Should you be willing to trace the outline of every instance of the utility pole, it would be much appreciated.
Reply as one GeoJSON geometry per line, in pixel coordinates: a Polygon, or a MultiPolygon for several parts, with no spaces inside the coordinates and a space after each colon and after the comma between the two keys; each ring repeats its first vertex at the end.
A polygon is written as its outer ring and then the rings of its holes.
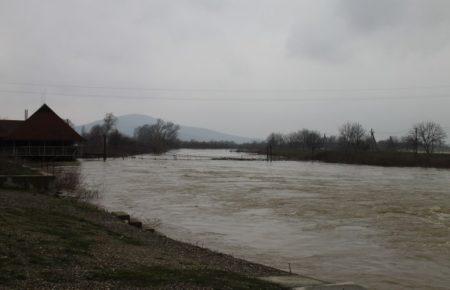
{"type": "Polygon", "coordinates": [[[372,151],[378,150],[377,149],[377,144],[374,133],[375,133],[373,129],[371,128],[370,132],[372,141],[372,151]]]}
{"type": "Polygon", "coordinates": [[[418,128],[416,128],[418,127],[414,128],[414,150],[416,156],[418,153],[418,147],[419,143],[418,138],[418,128]]]}
{"type": "Polygon", "coordinates": [[[107,159],[107,137],[105,133],[103,136],[103,161],[105,162],[107,159]]]}

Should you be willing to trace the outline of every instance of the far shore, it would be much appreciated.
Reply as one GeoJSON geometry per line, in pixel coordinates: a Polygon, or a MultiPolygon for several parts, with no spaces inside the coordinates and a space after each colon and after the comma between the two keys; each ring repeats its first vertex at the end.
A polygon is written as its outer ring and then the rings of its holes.
{"type": "MultiPolygon", "coordinates": [[[[295,149],[273,149],[272,154],[268,159],[277,160],[308,161],[317,161],[329,163],[334,163],[360,165],[382,166],[389,167],[416,167],[433,168],[450,169],[450,154],[442,153],[427,154],[423,153],[416,154],[412,152],[390,151],[376,151],[370,152],[366,151],[356,152],[326,151],[321,149],[315,152],[311,152],[295,149]]],[[[266,150],[258,149],[252,149],[248,150],[239,150],[239,152],[244,152],[262,155],[267,155],[266,150]]]]}

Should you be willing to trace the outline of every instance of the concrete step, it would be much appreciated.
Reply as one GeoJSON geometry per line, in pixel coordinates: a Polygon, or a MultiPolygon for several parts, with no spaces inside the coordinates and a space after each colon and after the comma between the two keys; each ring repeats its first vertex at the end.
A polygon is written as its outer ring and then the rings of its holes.
{"type": "Polygon", "coordinates": [[[312,286],[300,287],[292,288],[295,290],[366,290],[368,289],[350,282],[346,283],[328,284],[316,286],[312,286]]]}
{"type": "Polygon", "coordinates": [[[131,218],[129,214],[125,212],[121,211],[114,211],[116,212],[112,212],[111,214],[119,219],[123,221],[130,221],[130,217],[131,218]]]}
{"type": "Polygon", "coordinates": [[[277,284],[287,288],[298,290],[368,290],[363,287],[350,282],[345,283],[331,284],[327,282],[315,279],[310,277],[298,275],[289,275],[287,276],[276,276],[260,277],[259,279],[277,284]]]}
{"type": "Polygon", "coordinates": [[[311,286],[322,285],[326,283],[326,282],[315,279],[310,277],[298,275],[288,275],[284,276],[276,276],[260,277],[259,279],[277,284],[278,284],[284,287],[291,288],[307,286],[311,286]]]}

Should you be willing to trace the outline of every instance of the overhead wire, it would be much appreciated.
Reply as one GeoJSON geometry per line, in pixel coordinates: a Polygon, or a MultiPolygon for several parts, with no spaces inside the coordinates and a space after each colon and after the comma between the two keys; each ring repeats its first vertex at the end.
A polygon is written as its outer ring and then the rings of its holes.
{"type": "Polygon", "coordinates": [[[355,91],[353,92],[364,91],[393,91],[412,90],[435,89],[439,89],[450,88],[450,84],[436,85],[405,86],[401,87],[378,87],[356,88],[309,88],[287,89],[251,89],[247,88],[243,89],[225,88],[168,88],[160,87],[162,88],[154,87],[119,87],[99,85],[89,85],[67,84],[45,83],[21,82],[2,81],[0,84],[6,85],[38,87],[42,88],[46,87],[61,88],[95,89],[116,90],[143,91],[175,92],[213,92],[236,93],[289,93],[321,91],[333,92],[348,92],[355,91]]]}
{"type": "MultiPolygon", "coordinates": [[[[358,97],[341,96],[329,97],[324,96],[303,98],[288,98],[284,97],[278,98],[248,98],[240,97],[226,98],[204,97],[179,97],[155,95],[150,96],[148,95],[142,96],[130,95],[98,94],[63,93],[50,92],[46,92],[46,96],[62,96],[76,98],[91,98],[114,99],[139,100],[152,100],[175,101],[196,101],[217,102],[215,101],[224,102],[313,102],[317,101],[322,102],[360,101],[377,101],[381,100],[386,101],[398,100],[427,99],[445,99],[450,98],[450,94],[426,95],[394,96],[380,96],[358,97]]],[[[42,95],[42,92],[22,90],[8,90],[0,89],[0,93],[23,94],[42,95]]]]}

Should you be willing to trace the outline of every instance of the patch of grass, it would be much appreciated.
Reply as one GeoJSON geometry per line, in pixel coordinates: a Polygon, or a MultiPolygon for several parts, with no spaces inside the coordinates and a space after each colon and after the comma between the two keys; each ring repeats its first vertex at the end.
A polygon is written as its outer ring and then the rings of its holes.
{"type": "Polygon", "coordinates": [[[25,224],[24,228],[30,232],[34,232],[38,234],[43,234],[52,238],[53,246],[58,247],[66,248],[68,249],[67,253],[80,254],[86,253],[89,249],[90,245],[94,242],[88,234],[92,233],[92,228],[89,224],[76,222],[73,218],[57,212],[32,209],[28,209],[22,216],[25,224]]]}
{"type": "Polygon", "coordinates": [[[256,279],[230,272],[215,270],[183,269],[172,269],[161,267],[140,267],[135,269],[121,269],[113,271],[108,269],[92,273],[90,279],[98,281],[113,281],[136,287],[157,287],[165,285],[189,285],[201,287],[212,287],[216,289],[280,289],[280,286],[256,279]]]}
{"type": "Polygon", "coordinates": [[[70,216],[49,209],[21,208],[6,208],[1,210],[0,229],[0,285],[12,286],[22,280],[26,280],[32,277],[51,283],[62,283],[64,277],[57,273],[51,269],[63,269],[91,258],[90,250],[95,241],[91,234],[96,231],[90,224],[80,222],[70,216]]]}
{"type": "Polygon", "coordinates": [[[2,229],[0,229],[0,245],[12,255],[11,260],[16,262],[23,261],[27,263],[38,265],[49,265],[56,266],[69,263],[77,256],[89,254],[89,250],[91,246],[95,241],[90,237],[91,229],[89,225],[76,223],[68,217],[54,212],[50,212],[46,210],[26,209],[5,209],[2,214],[2,229]]]}
{"type": "Polygon", "coordinates": [[[40,277],[47,282],[55,284],[70,282],[74,280],[74,278],[66,276],[64,272],[52,270],[45,270],[40,272],[40,277]]]}
{"type": "Polygon", "coordinates": [[[137,239],[124,235],[117,233],[113,231],[107,230],[109,231],[106,231],[107,234],[115,239],[127,244],[137,246],[145,246],[146,244],[146,243],[137,239]]]}
{"type": "Polygon", "coordinates": [[[45,267],[52,267],[56,265],[66,264],[70,263],[70,259],[68,257],[58,256],[46,256],[42,255],[30,254],[28,259],[29,263],[35,265],[45,267]]]}

